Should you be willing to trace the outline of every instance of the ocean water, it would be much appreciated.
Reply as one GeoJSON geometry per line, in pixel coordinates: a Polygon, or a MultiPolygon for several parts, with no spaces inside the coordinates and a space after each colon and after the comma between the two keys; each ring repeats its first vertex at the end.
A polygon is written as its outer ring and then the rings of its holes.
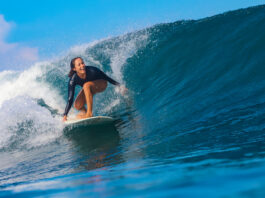
{"type": "MultiPolygon", "coordinates": [[[[66,55],[55,60],[37,63],[22,71],[0,71],[0,78],[0,197],[115,197],[119,196],[128,197],[265,197],[265,35],[265,6],[256,6],[198,20],[182,21],[165,24],[159,24],[149,28],[119,36],[72,47],[66,55]],[[70,59],[76,56],[82,56],[86,64],[97,66],[113,78],[119,81],[129,89],[128,95],[122,96],[111,83],[104,93],[97,94],[94,98],[94,115],[109,115],[115,118],[115,126],[93,127],[84,127],[66,131],[61,121],[67,98],[67,84],[70,59]]],[[[77,112],[72,109],[69,116],[74,116],[77,112]]]]}

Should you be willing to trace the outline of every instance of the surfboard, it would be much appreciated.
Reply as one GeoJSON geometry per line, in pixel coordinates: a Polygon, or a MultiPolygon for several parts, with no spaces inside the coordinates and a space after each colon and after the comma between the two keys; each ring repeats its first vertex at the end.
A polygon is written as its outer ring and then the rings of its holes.
{"type": "Polygon", "coordinates": [[[92,117],[83,119],[70,119],[64,122],[65,126],[69,127],[86,126],[104,125],[110,124],[114,122],[114,119],[112,117],[106,116],[94,116],[96,117],[92,117]]]}

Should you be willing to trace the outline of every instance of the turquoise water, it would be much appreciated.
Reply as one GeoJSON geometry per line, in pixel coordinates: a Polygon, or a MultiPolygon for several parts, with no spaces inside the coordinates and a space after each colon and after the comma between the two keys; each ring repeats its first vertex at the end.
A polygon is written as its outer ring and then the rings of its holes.
{"type": "MultiPolygon", "coordinates": [[[[139,31],[74,47],[69,50],[68,54],[53,61],[40,62],[21,72],[13,71],[1,71],[0,76],[0,118],[1,122],[0,131],[0,196],[49,197],[85,197],[89,196],[112,197],[120,196],[137,197],[265,197],[265,146],[264,142],[265,114],[265,36],[265,6],[257,6],[195,21],[180,21],[173,23],[161,24],[139,31]],[[69,62],[74,56],[82,56],[87,65],[94,65],[102,69],[110,76],[126,85],[130,92],[124,97],[111,85],[102,93],[95,96],[94,115],[107,115],[115,118],[115,126],[87,127],[70,130],[65,130],[60,120],[66,103],[69,62]]],[[[76,113],[73,109],[70,116],[76,113]]]]}

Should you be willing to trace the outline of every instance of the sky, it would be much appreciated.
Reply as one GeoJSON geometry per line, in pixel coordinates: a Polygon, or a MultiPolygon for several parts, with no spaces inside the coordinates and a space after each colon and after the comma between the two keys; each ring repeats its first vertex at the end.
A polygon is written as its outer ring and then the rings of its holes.
{"type": "Polygon", "coordinates": [[[22,69],[27,67],[35,62],[49,59],[65,52],[74,46],[80,45],[104,38],[115,36],[148,27],[158,23],[172,22],[184,19],[198,19],[222,13],[228,11],[258,5],[265,4],[265,0],[92,0],[22,0],[10,0],[6,1],[2,0],[0,3],[0,71],[8,69],[22,69]]]}

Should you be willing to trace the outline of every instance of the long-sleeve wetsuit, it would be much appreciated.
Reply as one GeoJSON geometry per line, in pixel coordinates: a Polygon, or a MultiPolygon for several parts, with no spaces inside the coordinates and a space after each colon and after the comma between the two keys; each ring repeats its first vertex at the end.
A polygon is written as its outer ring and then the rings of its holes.
{"type": "Polygon", "coordinates": [[[76,73],[71,77],[70,78],[68,84],[68,99],[64,114],[64,116],[67,115],[73,103],[74,96],[75,90],[75,86],[78,85],[82,86],[82,88],[85,82],[98,80],[100,79],[105,80],[115,85],[119,85],[120,84],[116,81],[107,76],[106,74],[99,69],[95,67],[91,66],[85,66],[86,76],[86,78],[84,79],[80,78],[76,73]]]}

